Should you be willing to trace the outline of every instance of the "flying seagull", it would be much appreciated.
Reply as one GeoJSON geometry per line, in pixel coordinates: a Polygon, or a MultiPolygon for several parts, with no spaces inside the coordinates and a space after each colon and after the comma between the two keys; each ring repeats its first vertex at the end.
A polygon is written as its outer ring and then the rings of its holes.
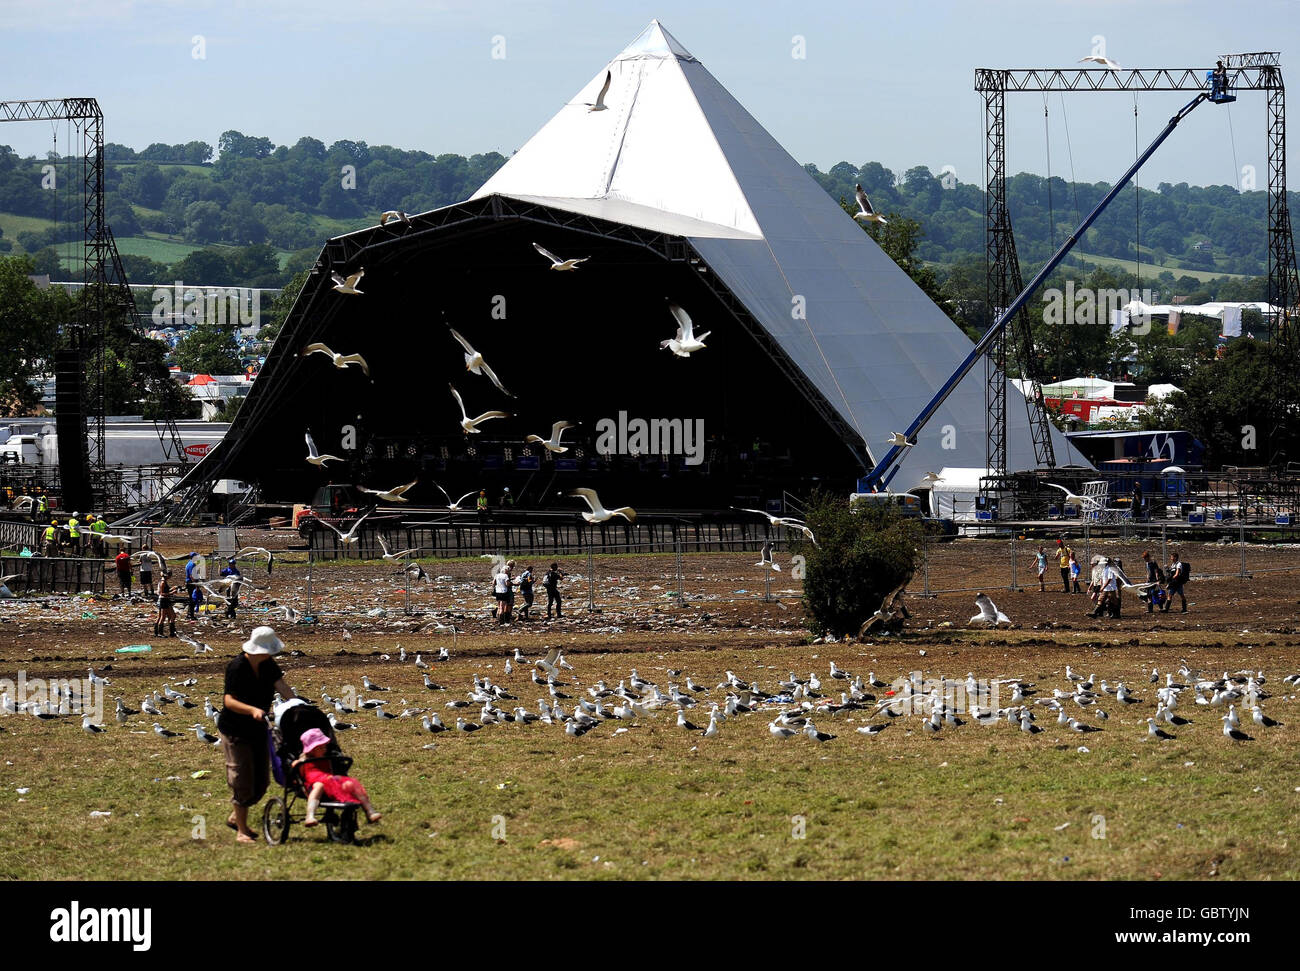
{"type": "Polygon", "coordinates": [[[343,355],[334,351],[325,344],[320,342],[315,342],[305,346],[299,356],[306,357],[316,353],[322,354],[330,358],[336,368],[343,369],[353,364],[358,365],[366,376],[370,377],[368,364],[362,355],[358,353],[343,355]]]}
{"type": "Polygon", "coordinates": [[[404,224],[410,225],[410,215],[400,210],[389,210],[382,213],[380,219],[380,225],[384,226],[391,221],[398,221],[404,224]]]}
{"type": "Polygon", "coordinates": [[[336,272],[331,272],[331,277],[334,283],[333,289],[341,293],[359,295],[363,295],[363,291],[356,289],[357,286],[364,274],[364,267],[356,273],[349,275],[346,279],[336,272]]]}
{"type": "Polygon", "coordinates": [[[977,594],[975,601],[981,612],[971,618],[967,625],[972,625],[978,622],[992,626],[996,626],[1006,623],[1009,627],[1012,623],[1007,615],[998,609],[990,598],[981,592],[977,594]]]}
{"type": "Polygon", "coordinates": [[[887,220],[876,212],[871,205],[867,196],[860,184],[855,184],[855,198],[860,208],[859,213],[855,214],[853,218],[861,222],[876,222],[882,224],[887,224],[887,220]]]}
{"type": "Polygon", "coordinates": [[[561,440],[563,431],[570,428],[576,427],[574,423],[563,421],[558,421],[553,424],[550,440],[544,439],[534,434],[527,435],[525,441],[529,443],[539,443],[549,452],[557,454],[567,452],[569,448],[561,444],[561,440]]]}
{"type": "Polygon", "coordinates": [[[488,411],[471,420],[467,415],[462,398],[453,385],[449,385],[452,394],[460,408],[462,416],[460,423],[464,434],[481,433],[477,426],[487,420],[495,418],[507,418],[511,417],[510,413],[497,410],[488,411]]]}
{"type": "Polygon", "coordinates": [[[435,487],[444,495],[448,502],[446,507],[448,511],[461,511],[460,503],[476,495],[474,491],[468,492],[453,502],[447,492],[438,483],[434,482],[435,487]]]}
{"type": "Polygon", "coordinates": [[[327,462],[331,460],[338,461],[344,461],[340,457],[329,454],[323,456],[319,453],[309,429],[305,434],[305,439],[309,452],[306,460],[310,463],[319,467],[324,467],[327,462]]]}
{"type": "Polygon", "coordinates": [[[609,520],[616,516],[621,516],[631,523],[636,521],[636,510],[630,507],[621,507],[613,509],[604,508],[595,490],[588,488],[580,488],[568,493],[568,497],[575,497],[584,499],[592,511],[580,513],[588,523],[601,523],[609,520]]]}
{"type": "Polygon", "coordinates": [[[907,448],[915,445],[915,442],[908,440],[905,434],[894,431],[886,441],[892,446],[907,448]]]}
{"type": "Polygon", "coordinates": [[[1092,62],[1110,70],[1122,70],[1121,66],[1116,62],[1102,55],[1090,55],[1080,59],[1078,63],[1092,62]]]}
{"type": "Polygon", "coordinates": [[[486,362],[481,353],[474,349],[466,339],[453,328],[449,327],[450,333],[460,344],[465,352],[466,369],[473,373],[486,375],[500,391],[510,397],[516,397],[506,390],[493,370],[486,362]]]}
{"type": "Polygon", "coordinates": [[[557,256],[534,241],[532,246],[542,255],[552,262],[551,270],[568,271],[575,270],[579,264],[590,259],[590,257],[575,259],[562,259],[557,256]]]}
{"type": "Polygon", "coordinates": [[[323,519],[317,519],[316,522],[334,532],[339,538],[340,543],[346,546],[354,544],[359,541],[360,537],[357,533],[359,527],[373,510],[369,510],[357,519],[346,534],[342,532],[336,527],[323,519]]]}
{"type": "Polygon", "coordinates": [[[1070,490],[1063,486],[1053,483],[1047,482],[1046,485],[1059,489],[1065,494],[1065,503],[1081,507],[1084,506],[1099,507],[1101,505],[1096,500],[1090,497],[1080,496],[1075,494],[1070,490]]]}
{"type": "Polygon", "coordinates": [[[274,556],[272,552],[265,548],[259,547],[246,547],[241,549],[235,554],[234,559],[240,559],[251,558],[259,555],[263,555],[267,557],[267,571],[269,575],[272,571],[273,567],[274,556]]]}
{"type": "Polygon", "coordinates": [[[802,521],[791,517],[778,517],[761,510],[733,506],[732,508],[741,511],[750,512],[765,517],[772,527],[784,527],[803,532],[816,546],[816,540],[812,530],[802,521]]]}
{"type": "Polygon", "coordinates": [[[404,497],[404,493],[417,484],[418,479],[405,484],[397,486],[387,490],[378,490],[360,486],[357,487],[361,492],[375,495],[382,499],[392,502],[407,502],[408,500],[404,497]]]}
{"type": "Polygon", "coordinates": [[[390,552],[380,533],[375,533],[377,538],[383,551],[383,559],[393,561],[401,559],[407,555],[413,553],[419,553],[417,548],[406,549],[398,552],[390,552]]]}
{"type": "Polygon", "coordinates": [[[697,337],[694,333],[692,320],[688,314],[679,306],[669,301],[669,310],[677,322],[678,328],[675,337],[661,342],[660,349],[670,349],[675,356],[687,358],[694,352],[705,348],[704,339],[710,335],[711,331],[703,333],[697,337]]]}
{"type": "Polygon", "coordinates": [[[608,92],[612,82],[612,70],[607,70],[606,78],[603,85],[598,94],[596,103],[583,103],[589,107],[589,113],[591,112],[607,110],[604,100],[608,92]]]}

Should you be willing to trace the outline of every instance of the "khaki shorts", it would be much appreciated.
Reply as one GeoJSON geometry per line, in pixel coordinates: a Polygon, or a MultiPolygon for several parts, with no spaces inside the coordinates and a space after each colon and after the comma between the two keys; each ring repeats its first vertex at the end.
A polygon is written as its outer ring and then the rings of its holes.
{"type": "Polygon", "coordinates": [[[232,804],[248,807],[256,806],[269,786],[269,755],[265,738],[256,741],[231,739],[222,733],[220,737],[222,750],[226,760],[227,781],[232,793],[232,804]]]}

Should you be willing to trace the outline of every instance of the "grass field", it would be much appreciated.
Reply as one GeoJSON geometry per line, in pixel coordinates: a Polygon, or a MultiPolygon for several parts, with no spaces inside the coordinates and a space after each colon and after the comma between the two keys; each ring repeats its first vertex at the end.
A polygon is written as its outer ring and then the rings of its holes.
{"type": "MultiPolygon", "coordinates": [[[[148,637],[147,606],[119,601],[0,602],[0,677],[84,678],[87,664],[110,677],[104,735],[85,735],[75,717],[44,722],[26,715],[1,716],[0,877],[30,879],[385,878],[803,878],[1296,879],[1300,872],[1293,822],[1300,810],[1294,751],[1300,711],[1284,675],[1297,673],[1296,576],[1288,572],[1253,581],[1213,578],[1210,546],[1193,553],[1202,575],[1188,615],[1083,621],[1084,599],[1029,590],[996,598],[1025,627],[994,632],[947,625],[970,614],[969,595],[912,600],[911,634],[861,643],[812,644],[799,629],[799,604],[772,584],[782,604],[757,602],[749,556],[705,555],[685,558],[686,589],[706,599],[671,607],[661,589],[673,557],[596,558],[599,613],[586,612],[581,560],[573,561],[565,620],[499,629],[488,624],[478,561],[430,561],[417,619],[401,615],[402,594],[385,563],[315,565],[313,625],[276,625],[296,654],[281,659],[290,684],[309,697],[347,697],[365,674],[384,688],[394,714],[409,706],[438,711],[450,726],[475,673],[499,683],[531,712],[548,689],[531,683],[526,665],[506,676],[503,664],[517,646],[530,659],[559,644],[573,665],[560,690],[577,698],[601,678],[613,687],[633,671],[664,688],[689,676],[717,699],[726,669],[771,691],[790,672],[817,672],[830,701],[844,686],[829,679],[829,663],[890,682],[916,669],[927,677],[1019,678],[1036,683],[1039,698],[1065,687],[1064,667],[1129,686],[1142,701],[1128,706],[1103,695],[1109,719],[1069,705],[1070,713],[1104,730],[1078,735],[1037,705],[1039,734],[973,722],[929,735],[915,716],[900,717],[878,736],[859,735],[865,711],[816,714],[817,727],[836,739],[770,738],[767,724],[786,704],[727,719],[714,739],[677,727],[672,706],[633,721],[605,722],[578,739],[541,723],[491,725],[471,734],[425,734],[417,717],[384,721],[365,711],[345,717],[359,727],[339,736],[385,819],[361,830],[361,845],[337,845],[295,823],[285,846],[239,846],[223,824],[229,805],[219,752],[183,732],[202,717],[205,696],[219,704],[222,670],[271,597],[304,607],[306,567],[286,552],[271,575],[250,571],[262,589],[231,630],[216,620],[196,631],[217,653],[196,659],[182,642],[148,637]],[[1192,720],[1169,741],[1145,741],[1145,719],[1155,712],[1149,671],[1176,672],[1183,662],[1214,676],[1243,668],[1266,672],[1266,711],[1284,725],[1273,730],[1243,722],[1256,741],[1233,743],[1221,734],[1221,709],[1196,705],[1185,695],[1179,712],[1192,720]],[[119,726],[111,714],[114,694],[136,709],[144,694],[191,677],[192,712],[165,706],[161,723],[182,735],[163,740],[140,715],[119,726]],[[417,651],[428,661],[442,645],[453,652],[430,673],[447,691],[427,691],[413,662],[417,651]],[[460,638],[418,625],[434,618],[459,624],[460,638]],[[149,654],[120,655],[116,646],[151,642],[149,654]]],[[[993,546],[946,544],[937,579],[988,581],[993,546]]],[[[205,548],[197,534],[184,534],[175,550],[205,548]]],[[[705,725],[708,700],[686,715],[705,725]]],[[[271,542],[266,532],[243,536],[244,542],[271,542]]],[[[477,704],[460,712],[478,722],[477,704]]]]}

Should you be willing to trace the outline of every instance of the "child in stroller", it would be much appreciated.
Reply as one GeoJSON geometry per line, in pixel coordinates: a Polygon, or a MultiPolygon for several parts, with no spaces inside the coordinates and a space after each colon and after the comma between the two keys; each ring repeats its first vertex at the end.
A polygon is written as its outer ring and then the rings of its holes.
{"type": "Polygon", "coordinates": [[[292,763],[292,767],[297,769],[308,791],[306,816],[304,826],[311,827],[319,824],[314,815],[323,795],[340,802],[358,802],[366,812],[368,820],[373,823],[381,819],[381,814],[373,810],[367,792],[359,780],[345,775],[333,774],[326,769],[333,769],[332,759],[328,753],[331,741],[319,728],[310,728],[301,735],[302,755],[292,763]]]}
{"type": "MultiPolygon", "coordinates": [[[[302,738],[314,728],[324,740],[322,752],[316,752],[322,744],[317,740],[310,763],[335,775],[344,776],[350,769],[353,761],[339,749],[326,713],[296,697],[275,708],[274,726],[268,734],[271,766],[274,778],[283,788],[283,796],[273,796],[267,801],[263,815],[263,833],[269,844],[286,843],[292,819],[291,810],[296,799],[308,799],[308,819],[316,819],[316,810],[324,810],[321,818],[331,841],[353,843],[357,827],[357,812],[364,805],[355,797],[339,799],[326,791],[324,800],[313,805],[309,795],[315,788],[302,775],[302,738]]],[[[367,802],[364,807],[368,813],[373,811],[367,802]]]]}

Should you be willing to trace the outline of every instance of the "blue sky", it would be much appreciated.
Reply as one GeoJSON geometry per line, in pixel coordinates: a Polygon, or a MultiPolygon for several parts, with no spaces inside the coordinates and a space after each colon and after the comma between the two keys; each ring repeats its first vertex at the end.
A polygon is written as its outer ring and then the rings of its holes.
{"type": "MultiPolygon", "coordinates": [[[[912,165],[954,166],[961,181],[982,183],[984,110],[972,84],[976,67],[1068,67],[1103,42],[1106,54],[1126,67],[1209,66],[1219,52],[1281,50],[1284,74],[1300,85],[1300,21],[1295,0],[1257,0],[1249,5],[1189,0],[956,0],[857,4],[713,3],[702,0],[536,2],[444,0],[261,0],[0,0],[0,98],[94,96],[105,110],[107,138],[139,149],[152,142],[209,141],[231,128],[290,144],[304,134],[329,142],[346,138],[438,153],[510,152],[518,147],[656,16],[798,160],[827,168],[839,161],[879,161],[900,173],[912,165]],[[795,35],[804,38],[805,58],[792,57],[795,35]],[[496,37],[504,38],[504,59],[491,56],[496,37]],[[193,56],[201,36],[204,57],[193,56]]],[[[1046,137],[1042,94],[1026,93],[1008,97],[1008,170],[1045,172],[1049,145],[1053,174],[1082,181],[1112,181],[1134,157],[1134,98],[1128,93],[1051,96],[1046,137]]],[[[1207,104],[1198,109],[1143,171],[1141,183],[1232,184],[1243,165],[1255,165],[1261,189],[1266,179],[1265,97],[1254,92],[1227,109],[1207,104]]],[[[1169,92],[1138,97],[1138,138],[1144,147],[1187,96],[1169,92]]],[[[0,126],[0,142],[27,154],[49,151],[53,132],[47,122],[0,126]]],[[[1288,153],[1291,188],[1300,176],[1294,148],[1288,153]]]]}

